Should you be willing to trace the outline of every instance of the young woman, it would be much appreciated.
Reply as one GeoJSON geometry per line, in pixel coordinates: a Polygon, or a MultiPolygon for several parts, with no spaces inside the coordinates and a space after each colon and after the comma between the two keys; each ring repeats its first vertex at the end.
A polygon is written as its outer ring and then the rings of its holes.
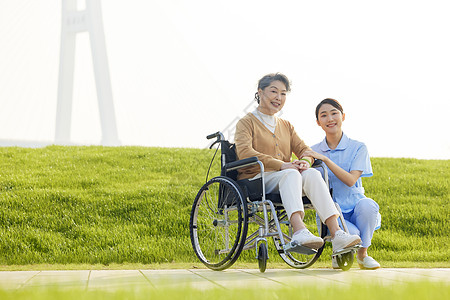
{"type": "MultiPolygon", "coordinates": [[[[309,168],[313,161],[312,157],[305,156],[305,151],[311,150],[299,137],[290,123],[275,116],[284,106],[287,94],[290,90],[290,82],[284,74],[268,74],[259,80],[257,92],[255,96],[258,106],[255,111],[244,116],[236,125],[235,142],[238,159],[243,159],[255,156],[263,163],[265,170],[265,187],[266,193],[279,192],[284,206],[294,231],[292,239],[304,246],[317,249],[323,245],[323,239],[313,235],[305,226],[302,220],[304,216],[302,197],[302,191],[307,195],[321,219],[328,227],[331,233],[333,250],[335,251],[353,246],[361,242],[359,236],[348,234],[341,229],[337,220],[338,212],[329,193],[328,188],[322,178],[319,171],[309,168]],[[292,153],[303,159],[291,161],[292,153]]],[[[258,178],[260,171],[258,166],[239,169],[239,179],[245,179],[258,178]]]]}
{"type": "MultiPolygon", "coordinates": [[[[326,137],[322,142],[312,146],[313,151],[308,150],[303,153],[304,156],[311,156],[324,162],[328,168],[330,188],[332,189],[333,198],[340,206],[348,227],[350,233],[361,236],[362,246],[357,253],[357,261],[361,269],[375,269],[380,267],[380,264],[367,254],[367,250],[370,245],[374,231],[378,229],[381,218],[379,214],[379,207],[377,203],[364,195],[364,189],[362,186],[361,177],[368,177],[373,175],[370,160],[367,149],[364,143],[350,139],[342,132],[342,124],[345,119],[345,115],[342,107],[337,100],[326,98],[317,105],[315,113],[317,124],[325,131],[326,137]]],[[[336,261],[333,261],[333,268],[338,267],[336,261]]]]}

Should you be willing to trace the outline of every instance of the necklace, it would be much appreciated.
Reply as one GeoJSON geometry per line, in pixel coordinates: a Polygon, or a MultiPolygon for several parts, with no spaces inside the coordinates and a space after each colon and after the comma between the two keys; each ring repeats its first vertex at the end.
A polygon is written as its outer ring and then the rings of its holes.
{"type": "Polygon", "coordinates": [[[274,116],[275,122],[275,124],[273,125],[269,124],[266,122],[261,114],[257,108],[256,110],[258,115],[261,119],[263,122],[263,123],[272,128],[275,128],[276,126],[276,120],[274,116]]]}

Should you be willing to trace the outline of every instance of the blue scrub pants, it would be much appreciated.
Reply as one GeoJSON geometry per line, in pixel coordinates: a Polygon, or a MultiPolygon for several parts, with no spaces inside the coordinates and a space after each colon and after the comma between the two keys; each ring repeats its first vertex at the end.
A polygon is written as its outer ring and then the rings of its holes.
{"type": "Polygon", "coordinates": [[[381,223],[381,217],[379,214],[379,205],[373,200],[369,198],[363,198],[357,203],[352,211],[347,213],[343,213],[344,218],[350,234],[359,235],[362,241],[362,247],[368,248],[371,244],[372,237],[375,230],[378,229],[381,223]]]}
{"type": "MultiPolygon", "coordinates": [[[[344,218],[350,234],[360,236],[362,243],[361,242],[362,247],[368,248],[370,246],[374,231],[380,228],[381,222],[381,216],[379,213],[379,205],[373,200],[369,198],[363,198],[357,203],[352,211],[347,213],[343,213],[344,218]]],[[[317,216],[316,220],[319,227],[320,224],[320,219],[317,216]]],[[[344,228],[339,218],[338,219],[339,224],[342,229],[344,228]]]]}

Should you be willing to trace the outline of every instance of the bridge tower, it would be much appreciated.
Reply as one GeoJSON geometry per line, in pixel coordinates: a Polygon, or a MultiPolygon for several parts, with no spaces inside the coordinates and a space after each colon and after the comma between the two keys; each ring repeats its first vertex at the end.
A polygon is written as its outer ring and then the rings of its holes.
{"type": "Polygon", "coordinates": [[[88,32],[91,49],[100,119],[102,136],[101,145],[114,146],[120,145],[118,137],[112,92],[103,26],[100,0],[86,0],[85,10],[77,10],[77,0],[62,0],[62,13],[61,34],[60,57],[57,102],[55,141],[56,144],[70,144],[72,108],[73,96],[74,74],[76,42],[76,34],[82,32],[88,32]]]}

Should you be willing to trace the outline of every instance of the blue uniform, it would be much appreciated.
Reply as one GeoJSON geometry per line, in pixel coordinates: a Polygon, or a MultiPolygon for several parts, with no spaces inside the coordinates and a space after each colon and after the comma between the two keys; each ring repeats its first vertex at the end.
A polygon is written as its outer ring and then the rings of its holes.
{"type": "Polygon", "coordinates": [[[310,147],[316,152],[329,158],[336,164],[347,172],[354,170],[362,171],[361,176],[353,186],[349,187],[334,175],[327,167],[328,171],[330,188],[332,189],[333,198],[339,205],[342,211],[348,227],[351,234],[357,234],[361,236],[363,247],[370,247],[373,232],[380,227],[381,217],[379,214],[379,207],[377,203],[364,195],[364,189],[362,185],[361,177],[368,177],[373,175],[370,159],[367,148],[364,143],[348,138],[344,133],[336,149],[330,149],[325,138],[322,142],[310,147]]]}

